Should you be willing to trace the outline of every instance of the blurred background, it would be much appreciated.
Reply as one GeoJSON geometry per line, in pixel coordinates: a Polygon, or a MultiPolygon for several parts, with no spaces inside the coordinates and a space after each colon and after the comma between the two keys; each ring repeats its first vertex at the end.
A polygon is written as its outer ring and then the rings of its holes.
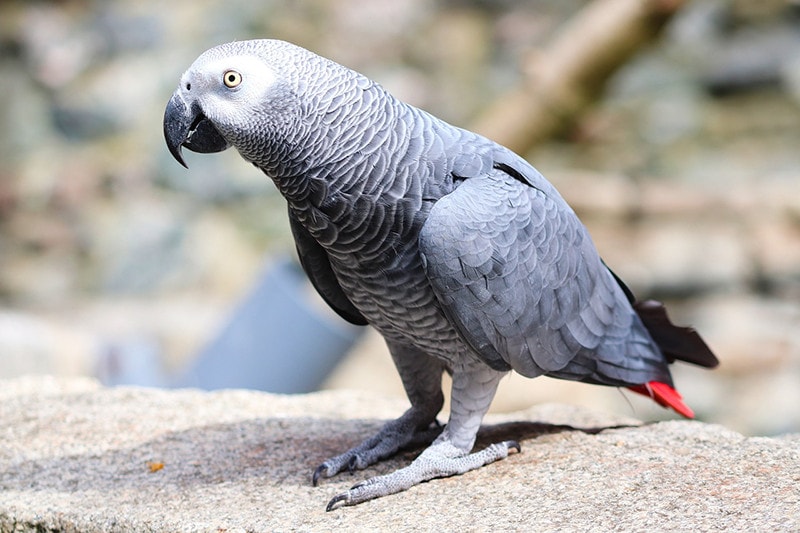
{"type": "MultiPolygon", "coordinates": [[[[269,180],[231,151],[212,156],[187,155],[188,172],[171,158],[163,142],[161,115],[182,73],[201,51],[221,42],[259,37],[281,38],[306,47],[375,78],[398,97],[467,128],[523,79],[567,22],[591,2],[584,0],[376,0],[242,1],[67,0],[61,1],[0,1],[0,379],[34,373],[95,376],[108,384],[242,386],[285,392],[323,388],[358,388],[404,396],[380,337],[347,326],[321,305],[293,266],[294,253],[283,202],[269,180]]],[[[714,372],[678,365],[673,368],[679,388],[700,417],[752,435],[800,432],[800,3],[784,0],[698,0],[686,2],[651,46],[644,47],[612,75],[599,99],[569,127],[523,154],[560,189],[588,226],[604,259],[640,296],[667,300],[674,322],[695,325],[723,362],[714,372]]],[[[672,416],[645,400],[608,388],[513,376],[504,380],[493,410],[508,411],[552,401],[586,405],[652,420],[672,416]]]]}

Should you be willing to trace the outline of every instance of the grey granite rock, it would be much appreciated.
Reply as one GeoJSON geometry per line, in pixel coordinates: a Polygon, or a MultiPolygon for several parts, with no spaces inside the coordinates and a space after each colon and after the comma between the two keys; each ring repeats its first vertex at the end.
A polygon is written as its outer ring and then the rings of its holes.
{"type": "Polygon", "coordinates": [[[522,440],[522,453],[463,476],[429,482],[398,495],[327,513],[323,510],[327,499],[359,480],[410,462],[413,451],[354,475],[342,475],[315,488],[310,485],[310,473],[321,460],[361,440],[403,409],[403,402],[342,391],[299,396],[283,396],[238,390],[212,392],[102,387],[89,380],[59,380],[39,377],[0,381],[0,531],[287,531],[364,530],[524,531],[797,530],[800,523],[800,438],[747,438],[719,426],[679,421],[650,424],[555,404],[485,420],[481,441],[514,437],[522,440]],[[561,424],[594,429],[624,426],[599,432],[574,430],[561,424]]]}

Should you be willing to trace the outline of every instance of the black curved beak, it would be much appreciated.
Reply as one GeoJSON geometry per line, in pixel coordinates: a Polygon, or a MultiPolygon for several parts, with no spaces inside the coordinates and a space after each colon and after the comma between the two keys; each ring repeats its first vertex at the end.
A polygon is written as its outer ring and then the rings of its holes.
{"type": "Polygon", "coordinates": [[[165,110],[163,128],[167,146],[171,154],[181,165],[188,168],[182,156],[182,146],[197,153],[213,153],[222,151],[228,148],[229,144],[210,121],[203,114],[199,106],[194,104],[188,107],[179,92],[175,92],[169,101],[165,110]]]}

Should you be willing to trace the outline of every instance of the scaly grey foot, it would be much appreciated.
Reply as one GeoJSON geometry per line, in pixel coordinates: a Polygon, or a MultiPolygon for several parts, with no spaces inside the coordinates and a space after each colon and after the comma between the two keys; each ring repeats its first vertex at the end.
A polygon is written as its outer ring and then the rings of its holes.
{"type": "Polygon", "coordinates": [[[498,460],[506,458],[512,450],[518,452],[522,449],[516,441],[506,441],[493,444],[483,450],[469,454],[446,441],[439,440],[428,448],[408,466],[386,475],[374,477],[357,484],[347,491],[334,497],[327,505],[326,511],[331,511],[341,504],[345,506],[354,505],[372,499],[400,492],[420,483],[431,479],[459,475],[498,460]]]}
{"type": "Polygon", "coordinates": [[[321,478],[328,478],[336,475],[344,470],[353,471],[363,469],[379,461],[390,457],[403,447],[415,445],[425,446],[431,443],[442,432],[442,426],[437,422],[422,429],[418,429],[418,423],[414,421],[412,416],[405,416],[388,423],[377,434],[344,453],[327,460],[314,471],[312,478],[312,483],[315,487],[321,478]]]}

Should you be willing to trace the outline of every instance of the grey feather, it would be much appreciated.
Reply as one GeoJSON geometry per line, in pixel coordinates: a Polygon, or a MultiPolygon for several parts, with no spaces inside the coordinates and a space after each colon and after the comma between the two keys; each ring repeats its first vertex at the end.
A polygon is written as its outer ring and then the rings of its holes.
{"type": "Polygon", "coordinates": [[[327,255],[322,247],[313,239],[308,234],[303,227],[290,212],[289,219],[291,228],[295,241],[299,259],[304,270],[315,288],[327,304],[346,320],[357,325],[368,325],[367,321],[349,300],[339,284],[332,269],[327,255]]]}

